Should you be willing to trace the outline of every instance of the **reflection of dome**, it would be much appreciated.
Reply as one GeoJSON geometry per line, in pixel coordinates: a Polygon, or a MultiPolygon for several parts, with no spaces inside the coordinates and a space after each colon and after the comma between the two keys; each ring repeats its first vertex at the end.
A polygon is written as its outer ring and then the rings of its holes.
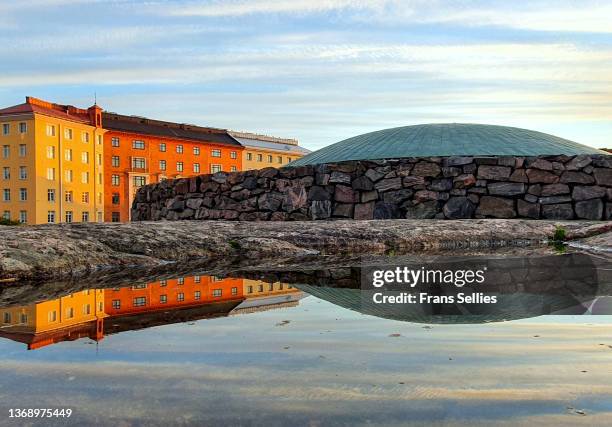
{"type": "Polygon", "coordinates": [[[489,155],[500,156],[512,155],[525,156],[550,155],[609,154],[602,151],[568,140],[540,132],[511,127],[479,124],[425,124],[381,130],[349,138],[316,151],[292,163],[293,166],[355,160],[413,157],[489,155]]]}

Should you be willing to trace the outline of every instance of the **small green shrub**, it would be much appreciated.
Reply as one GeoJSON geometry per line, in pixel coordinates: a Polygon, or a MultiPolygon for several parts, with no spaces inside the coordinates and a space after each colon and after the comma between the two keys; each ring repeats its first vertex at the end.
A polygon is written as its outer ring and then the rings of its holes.
{"type": "Polygon", "coordinates": [[[16,220],[12,220],[4,218],[0,218],[0,225],[11,226],[20,225],[20,222],[16,220]]]}
{"type": "Polygon", "coordinates": [[[566,229],[560,226],[557,226],[554,233],[552,240],[556,242],[561,242],[566,240],[566,229]]]}
{"type": "Polygon", "coordinates": [[[239,242],[234,240],[229,240],[228,242],[230,246],[234,249],[238,249],[237,250],[241,248],[241,246],[239,242]]]}

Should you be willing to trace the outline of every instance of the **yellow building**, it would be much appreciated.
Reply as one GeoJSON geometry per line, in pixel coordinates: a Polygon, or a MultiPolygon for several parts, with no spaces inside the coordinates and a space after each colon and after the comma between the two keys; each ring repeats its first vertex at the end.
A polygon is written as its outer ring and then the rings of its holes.
{"type": "Polygon", "coordinates": [[[78,292],[52,300],[30,304],[31,305],[0,308],[0,336],[28,344],[28,349],[35,349],[61,341],[72,340],[87,336],[95,340],[103,339],[103,320],[106,316],[104,304],[104,290],[98,289],[91,289],[78,292]]]}
{"type": "Polygon", "coordinates": [[[285,166],[292,161],[304,156],[311,151],[299,146],[297,140],[280,138],[250,133],[230,131],[231,136],[244,146],[245,150],[243,154],[243,170],[250,170],[261,169],[267,167],[280,167],[285,166]]]}
{"type": "Polygon", "coordinates": [[[27,96],[25,103],[0,110],[0,215],[5,218],[31,224],[70,222],[102,221],[104,205],[103,188],[103,144],[102,111],[96,104],[86,110],[71,106],[55,104],[27,96]]]}

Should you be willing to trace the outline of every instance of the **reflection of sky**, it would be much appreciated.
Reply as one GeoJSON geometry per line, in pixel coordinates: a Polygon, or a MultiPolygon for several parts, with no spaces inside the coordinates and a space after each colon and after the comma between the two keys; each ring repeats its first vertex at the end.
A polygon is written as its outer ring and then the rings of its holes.
{"type": "Polygon", "coordinates": [[[72,406],[76,412],[72,422],[116,425],[118,420],[164,425],[168,423],[286,425],[375,424],[398,425],[428,421],[439,424],[481,425],[604,424],[612,412],[612,347],[611,316],[550,316],[506,323],[469,325],[426,325],[398,322],[361,315],[309,296],[298,307],[160,327],[108,336],[96,346],[87,340],[64,342],[27,353],[23,344],[0,340],[0,408],[31,406],[72,406]],[[568,413],[567,406],[587,411],[585,416],[568,413]],[[284,326],[277,326],[283,319],[292,321],[284,326]]]}
{"type": "Polygon", "coordinates": [[[612,4],[599,0],[522,2],[520,8],[513,2],[498,0],[357,0],[43,0],[11,1],[0,1],[0,42],[3,51],[0,66],[0,106],[13,105],[30,95],[86,106],[97,91],[99,103],[110,110],[171,120],[297,137],[312,150],[363,132],[402,125],[436,122],[474,122],[511,125],[544,131],[594,146],[610,146],[612,100],[612,4]]]}

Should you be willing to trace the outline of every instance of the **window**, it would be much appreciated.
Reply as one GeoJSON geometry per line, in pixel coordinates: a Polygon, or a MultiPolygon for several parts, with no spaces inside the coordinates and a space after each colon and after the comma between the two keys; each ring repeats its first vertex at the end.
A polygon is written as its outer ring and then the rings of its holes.
{"type": "Polygon", "coordinates": [[[283,162],[283,160],[282,156],[278,156],[277,158],[277,162],[280,164],[284,163],[283,162]]]}
{"type": "Polygon", "coordinates": [[[146,163],[144,158],[143,158],[136,157],[132,158],[132,167],[136,169],[145,169],[146,167],[146,163]]]}
{"type": "Polygon", "coordinates": [[[4,124],[3,125],[3,135],[9,135],[10,131],[10,124],[6,123],[4,124]]]}
{"type": "Polygon", "coordinates": [[[102,145],[102,135],[97,135],[97,141],[98,145],[102,145]]]}
{"type": "Polygon", "coordinates": [[[146,177],[144,176],[134,176],[133,179],[133,183],[135,187],[140,187],[146,185],[146,177]]]}
{"type": "Polygon", "coordinates": [[[271,155],[267,155],[267,159],[268,163],[272,163],[273,161],[273,156],[271,155]]]}
{"type": "Polygon", "coordinates": [[[121,307],[121,300],[112,300],[112,308],[115,309],[120,309],[121,307]]]}
{"type": "Polygon", "coordinates": [[[90,304],[84,304],[82,309],[83,315],[87,315],[91,314],[91,308],[90,304]]]}
{"type": "Polygon", "coordinates": [[[197,283],[201,283],[201,276],[194,276],[194,283],[199,284],[197,283]]]}
{"type": "Polygon", "coordinates": [[[82,172],[82,176],[81,179],[82,183],[89,183],[89,172],[82,172]]]}
{"type": "Polygon", "coordinates": [[[288,157],[287,160],[288,163],[292,162],[292,158],[290,157],[288,157]]]}
{"type": "Polygon", "coordinates": [[[65,201],[68,202],[73,202],[73,191],[65,191],[65,201]]]}
{"type": "Polygon", "coordinates": [[[235,166],[231,166],[230,169],[231,172],[237,172],[237,167],[235,166]]]}
{"type": "Polygon", "coordinates": [[[72,149],[66,149],[65,152],[65,160],[68,161],[72,161],[72,149]]]}
{"type": "Polygon", "coordinates": [[[253,153],[247,153],[246,155],[246,159],[249,161],[251,161],[253,157],[252,154],[253,153]]]}
{"type": "Polygon", "coordinates": [[[115,174],[111,175],[111,184],[114,186],[119,186],[120,184],[120,176],[115,174]]]}
{"type": "Polygon", "coordinates": [[[4,323],[10,323],[11,321],[11,313],[5,312],[4,315],[4,320],[3,318],[4,323]]]}
{"type": "Polygon", "coordinates": [[[19,169],[19,178],[20,180],[24,180],[27,179],[27,167],[25,166],[20,166],[19,169]]]}
{"type": "Polygon", "coordinates": [[[201,291],[195,291],[194,295],[194,299],[196,300],[200,300],[201,298],[201,291]]]}
{"type": "Polygon", "coordinates": [[[117,205],[121,204],[120,203],[120,194],[118,193],[112,193],[112,204],[117,205]]]}
{"type": "Polygon", "coordinates": [[[20,193],[20,201],[27,201],[27,189],[25,188],[20,188],[19,195],[20,193]]]}
{"type": "Polygon", "coordinates": [[[55,180],[55,169],[53,168],[47,168],[47,179],[50,180],[55,180]]]}
{"type": "Polygon", "coordinates": [[[10,220],[11,216],[10,211],[6,210],[3,213],[3,218],[6,220],[10,220]]]}
{"type": "Polygon", "coordinates": [[[90,139],[90,137],[89,133],[85,132],[82,133],[82,138],[81,138],[83,143],[89,143],[90,139]]]}
{"type": "Polygon", "coordinates": [[[47,192],[47,196],[48,202],[55,202],[55,189],[48,189],[47,192]]]}
{"type": "Polygon", "coordinates": [[[97,155],[97,164],[101,166],[102,164],[102,155],[103,154],[99,153],[97,155]]]}
{"type": "Polygon", "coordinates": [[[3,148],[3,158],[8,159],[10,156],[10,146],[8,145],[4,145],[3,148]]]}
{"type": "Polygon", "coordinates": [[[159,151],[162,152],[166,152],[167,148],[166,149],[166,144],[164,143],[160,143],[159,146],[159,151]]]}
{"type": "Polygon", "coordinates": [[[74,317],[74,308],[71,307],[66,310],[66,316],[69,320],[70,319],[74,317]]]}
{"type": "Polygon", "coordinates": [[[23,122],[20,122],[19,125],[19,133],[23,134],[27,132],[27,123],[23,122]]]}
{"type": "Polygon", "coordinates": [[[3,179],[5,180],[9,180],[10,178],[10,167],[3,167],[3,179]]]}
{"type": "Polygon", "coordinates": [[[46,127],[46,135],[52,137],[56,136],[55,135],[55,126],[53,125],[47,124],[46,127]]]}
{"type": "Polygon", "coordinates": [[[284,286],[283,283],[279,283],[279,290],[283,290],[284,286]]]}
{"type": "Polygon", "coordinates": [[[147,284],[146,283],[144,284],[133,285],[132,288],[133,289],[145,289],[147,288],[147,284]]]}
{"type": "Polygon", "coordinates": [[[164,287],[167,286],[167,280],[161,280],[159,281],[160,287],[164,287]]]}
{"type": "Polygon", "coordinates": [[[180,145],[180,144],[176,146],[176,152],[179,153],[183,153],[183,149],[184,149],[183,145],[180,145]]]}
{"type": "Polygon", "coordinates": [[[53,146],[47,146],[46,153],[47,151],[47,158],[52,159],[56,158],[55,157],[55,147],[53,146]]]}
{"type": "Polygon", "coordinates": [[[26,144],[20,144],[19,147],[19,156],[22,157],[26,157],[27,153],[27,149],[26,144]]]}
{"type": "Polygon", "coordinates": [[[72,182],[73,180],[73,171],[71,170],[66,170],[65,173],[65,181],[68,182],[72,182]]]}
{"type": "Polygon", "coordinates": [[[274,286],[271,282],[271,284],[269,284],[268,289],[269,291],[273,291],[274,290],[274,286]]]}
{"type": "Polygon", "coordinates": [[[28,320],[27,314],[23,313],[21,313],[20,316],[20,323],[24,324],[27,323],[27,318],[28,320]]]}
{"type": "Polygon", "coordinates": [[[119,167],[120,165],[120,157],[118,156],[112,156],[111,161],[111,166],[114,167],[119,167]]]}
{"type": "Polygon", "coordinates": [[[81,217],[82,222],[89,222],[89,212],[85,211],[83,212],[82,213],[82,219],[81,217]]]}
{"type": "Polygon", "coordinates": [[[111,146],[114,147],[119,147],[120,145],[120,139],[116,137],[112,137],[114,138],[111,138],[111,146]]]}
{"type": "Polygon", "coordinates": [[[68,223],[72,223],[73,219],[73,212],[71,211],[66,211],[65,216],[65,222],[68,223]]]}
{"type": "Polygon", "coordinates": [[[10,189],[4,189],[3,192],[3,201],[10,201],[11,198],[10,189]]]}
{"type": "Polygon", "coordinates": [[[89,152],[82,152],[82,154],[81,159],[83,164],[88,164],[89,162],[89,152]]]}
{"type": "Polygon", "coordinates": [[[57,312],[55,311],[50,311],[48,314],[48,320],[49,322],[53,322],[57,321],[57,312]]]}
{"type": "Polygon", "coordinates": [[[213,289],[212,295],[214,296],[212,297],[221,297],[222,295],[222,289],[213,289]]]}
{"type": "Polygon", "coordinates": [[[263,155],[261,154],[257,154],[257,160],[258,162],[262,162],[263,160],[263,155]]]}
{"type": "Polygon", "coordinates": [[[136,149],[145,149],[145,142],[142,140],[133,140],[133,148],[136,149]]]}
{"type": "Polygon", "coordinates": [[[47,222],[50,223],[55,223],[55,211],[48,211],[47,222]]]}
{"type": "Polygon", "coordinates": [[[238,288],[236,287],[232,287],[231,289],[231,293],[233,296],[237,295],[238,291],[238,288]]]}
{"type": "Polygon", "coordinates": [[[165,171],[167,166],[166,165],[166,160],[160,160],[159,163],[159,169],[163,171],[165,171]]]}
{"type": "Polygon", "coordinates": [[[193,154],[196,155],[200,155],[200,147],[196,146],[194,147],[193,148],[193,154]]]}
{"type": "Polygon", "coordinates": [[[136,307],[141,307],[146,305],[146,297],[137,297],[133,299],[133,306],[136,307]]]}
{"type": "Polygon", "coordinates": [[[73,136],[73,132],[72,129],[68,128],[65,128],[64,131],[64,138],[70,140],[72,140],[73,136]]]}
{"type": "Polygon", "coordinates": [[[176,164],[176,168],[177,172],[182,172],[183,170],[183,162],[177,162],[176,164]]]}
{"type": "Polygon", "coordinates": [[[237,152],[235,151],[231,151],[230,154],[230,158],[233,159],[237,159],[237,152]]]}
{"type": "Polygon", "coordinates": [[[183,285],[184,283],[184,279],[183,277],[179,277],[178,279],[177,277],[177,284],[179,285],[183,285]]]}
{"type": "Polygon", "coordinates": [[[120,213],[118,212],[112,212],[111,215],[111,222],[120,222],[120,213]]]}
{"type": "Polygon", "coordinates": [[[98,184],[102,185],[103,181],[103,175],[100,171],[100,173],[98,173],[98,184]]]}
{"type": "Polygon", "coordinates": [[[162,294],[164,295],[160,295],[160,304],[166,304],[168,299],[167,296],[168,295],[162,294]]]}
{"type": "Polygon", "coordinates": [[[183,302],[184,300],[184,293],[178,293],[177,297],[177,301],[179,302],[183,302]]]}
{"type": "Polygon", "coordinates": [[[82,203],[89,203],[89,192],[83,192],[82,195],[82,203]]]}
{"type": "Polygon", "coordinates": [[[263,285],[258,285],[258,292],[263,292],[263,285]]]}
{"type": "Polygon", "coordinates": [[[211,173],[217,173],[222,171],[222,166],[220,165],[211,165],[211,173]]]}
{"type": "Polygon", "coordinates": [[[103,196],[101,192],[100,191],[97,195],[98,204],[102,204],[102,202],[103,196]]]}
{"type": "Polygon", "coordinates": [[[221,156],[221,150],[215,149],[214,148],[211,152],[211,157],[216,157],[220,158],[221,156]]]}
{"type": "Polygon", "coordinates": [[[194,163],[193,166],[193,171],[197,173],[201,172],[200,171],[200,164],[198,163],[194,163]]]}

